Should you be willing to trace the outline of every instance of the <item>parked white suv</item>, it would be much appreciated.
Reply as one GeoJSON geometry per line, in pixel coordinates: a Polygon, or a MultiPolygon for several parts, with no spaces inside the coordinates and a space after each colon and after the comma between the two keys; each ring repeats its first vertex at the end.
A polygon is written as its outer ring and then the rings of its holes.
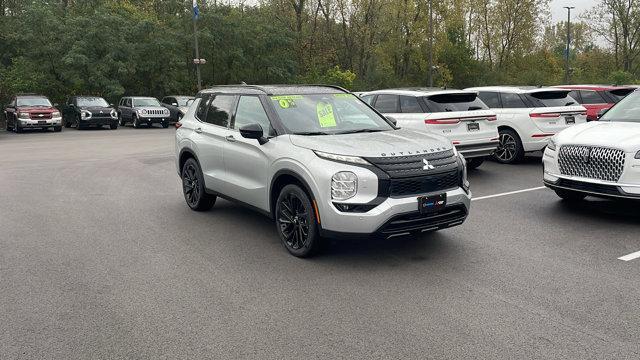
{"type": "Polygon", "coordinates": [[[498,129],[500,134],[500,143],[493,157],[500,163],[511,164],[523,160],[525,153],[543,150],[547,145],[549,138],[568,127],[586,122],[586,109],[568,95],[569,90],[553,88],[486,87],[477,87],[466,90],[477,91],[481,100],[496,112],[498,129]]]}
{"type": "Polygon", "coordinates": [[[544,184],[554,190],[561,198],[574,201],[583,199],[588,195],[618,199],[622,198],[640,200],[640,92],[636,91],[625,98],[602,116],[600,120],[581,125],[562,131],[551,139],[544,154],[544,184]]]}
{"type": "Polygon", "coordinates": [[[469,168],[474,169],[480,166],[487,156],[491,155],[497,148],[499,138],[496,123],[496,114],[485,105],[477,96],[476,92],[468,91],[416,88],[414,89],[397,89],[373,91],[362,95],[363,99],[381,113],[394,119],[400,127],[429,131],[447,137],[464,156],[467,160],[469,168]]]}
{"type": "Polygon", "coordinates": [[[387,236],[436,230],[462,224],[469,213],[471,194],[469,190],[464,159],[446,138],[425,132],[398,128],[356,96],[340,88],[325,86],[220,86],[200,92],[182,120],[177,124],[176,139],[177,170],[182,179],[184,199],[193,210],[209,210],[214,204],[217,196],[238,201],[274,218],[278,234],[285,248],[294,256],[307,256],[317,249],[322,237],[383,235],[387,236]]]}

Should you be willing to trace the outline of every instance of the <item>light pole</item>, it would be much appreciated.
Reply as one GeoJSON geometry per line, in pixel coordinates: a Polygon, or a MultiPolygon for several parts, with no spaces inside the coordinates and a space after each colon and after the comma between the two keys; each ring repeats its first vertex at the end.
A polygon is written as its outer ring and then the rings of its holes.
{"type": "Polygon", "coordinates": [[[432,7],[433,3],[432,0],[429,0],[429,43],[428,41],[429,47],[429,52],[428,85],[429,87],[433,87],[433,16],[432,7]]]}
{"type": "Polygon", "coordinates": [[[568,13],[567,22],[567,45],[566,49],[565,78],[565,83],[569,84],[570,80],[570,68],[569,64],[570,58],[570,54],[571,32],[571,10],[576,8],[567,6],[566,5],[565,10],[566,8],[568,13]]]}

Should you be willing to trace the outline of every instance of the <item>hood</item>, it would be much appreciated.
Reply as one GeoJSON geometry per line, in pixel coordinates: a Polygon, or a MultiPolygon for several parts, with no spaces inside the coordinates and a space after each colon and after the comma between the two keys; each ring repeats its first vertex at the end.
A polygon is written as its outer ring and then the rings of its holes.
{"type": "Polygon", "coordinates": [[[316,136],[290,135],[291,142],[297,146],[305,148],[334,154],[364,157],[405,156],[445,150],[453,148],[451,141],[441,136],[426,132],[404,129],[392,131],[336,135],[320,135],[316,136]]]}
{"type": "Polygon", "coordinates": [[[640,123],[599,121],[595,121],[570,127],[559,133],[556,139],[558,145],[570,144],[575,145],[600,146],[621,149],[627,152],[637,153],[640,149],[640,123]]]}
{"type": "Polygon", "coordinates": [[[58,109],[54,107],[44,106],[19,106],[21,107],[17,107],[18,111],[27,112],[51,112],[58,111],[58,109]]]}
{"type": "Polygon", "coordinates": [[[138,110],[143,110],[141,109],[148,110],[166,110],[168,109],[163,106],[136,106],[135,109],[138,110]]]}

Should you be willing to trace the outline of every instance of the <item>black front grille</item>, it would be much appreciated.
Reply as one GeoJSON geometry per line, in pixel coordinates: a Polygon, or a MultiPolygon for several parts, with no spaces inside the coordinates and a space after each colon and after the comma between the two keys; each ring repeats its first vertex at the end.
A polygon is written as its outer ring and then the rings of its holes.
{"type": "Polygon", "coordinates": [[[366,158],[366,160],[389,175],[391,179],[402,178],[406,178],[433,174],[447,172],[458,168],[457,158],[454,154],[453,150],[446,150],[437,152],[414,155],[366,158]]]}
{"type": "Polygon", "coordinates": [[[556,185],[561,187],[566,188],[592,193],[598,194],[613,195],[618,196],[622,195],[618,187],[613,185],[597,184],[585,182],[576,181],[565,179],[560,179],[556,185]]]}
{"type": "Polygon", "coordinates": [[[461,224],[467,218],[467,210],[463,205],[448,207],[440,211],[429,214],[422,214],[418,211],[406,214],[395,216],[379,229],[379,232],[384,235],[388,235],[399,234],[408,232],[432,229],[444,228],[461,224]]]}
{"type": "Polygon", "coordinates": [[[454,189],[460,186],[461,173],[457,170],[450,171],[443,173],[424,176],[411,178],[397,179],[392,179],[390,182],[390,196],[405,196],[423,194],[454,189]]]}

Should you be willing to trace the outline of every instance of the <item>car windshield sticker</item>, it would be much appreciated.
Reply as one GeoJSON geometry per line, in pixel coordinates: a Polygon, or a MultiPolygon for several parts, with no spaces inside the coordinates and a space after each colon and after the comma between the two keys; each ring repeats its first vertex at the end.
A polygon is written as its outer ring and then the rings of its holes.
{"type": "Polygon", "coordinates": [[[343,93],[339,94],[334,94],[334,97],[337,98],[351,98],[352,96],[351,94],[343,93]]]}
{"type": "Polygon", "coordinates": [[[319,102],[316,107],[319,123],[322,128],[333,127],[337,126],[332,105],[328,103],[324,102],[319,102]]]}
{"type": "Polygon", "coordinates": [[[275,96],[271,97],[271,99],[278,102],[279,106],[283,109],[287,109],[292,107],[296,107],[295,100],[298,100],[303,98],[303,96],[299,95],[286,95],[284,96],[275,96]]]}

